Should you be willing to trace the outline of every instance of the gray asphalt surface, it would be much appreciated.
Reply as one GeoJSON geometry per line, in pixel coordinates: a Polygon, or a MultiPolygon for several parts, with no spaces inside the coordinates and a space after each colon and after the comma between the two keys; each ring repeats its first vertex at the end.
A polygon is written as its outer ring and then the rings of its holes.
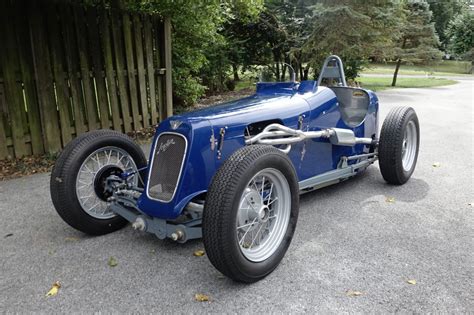
{"type": "Polygon", "coordinates": [[[474,207],[467,204],[474,201],[473,177],[473,80],[464,80],[457,85],[428,89],[401,89],[379,93],[382,119],[395,105],[412,105],[418,113],[421,126],[421,146],[417,168],[412,178],[406,185],[396,187],[385,184],[375,163],[364,174],[344,183],[305,195],[301,199],[300,217],[292,245],[279,268],[264,280],[252,285],[237,284],[223,277],[212,266],[206,257],[193,257],[193,251],[204,248],[200,240],[181,245],[159,240],[152,235],[134,231],[129,227],[115,233],[100,237],[89,237],[69,227],[56,214],[49,197],[49,174],[36,175],[0,183],[0,312],[105,312],[226,313],[309,312],[313,313],[366,312],[470,312],[474,311],[473,272],[474,207]],[[63,285],[55,297],[46,298],[45,294],[56,280],[63,285]],[[195,302],[195,293],[209,294],[211,302],[195,302]],[[107,263],[110,256],[117,258],[118,265],[112,269],[107,263]],[[362,295],[355,297],[346,296],[347,290],[360,291],[362,295]],[[396,199],[394,203],[385,202],[388,196],[396,199]],[[410,279],[418,281],[415,285],[407,284],[410,279]],[[439,161],[440,167],[431,166],[439,161]]]}

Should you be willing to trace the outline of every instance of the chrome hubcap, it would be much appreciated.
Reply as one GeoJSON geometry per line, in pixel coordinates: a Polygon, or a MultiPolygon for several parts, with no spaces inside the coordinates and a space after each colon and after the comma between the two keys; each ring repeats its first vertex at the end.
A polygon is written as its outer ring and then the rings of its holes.
{"type": "Polygon", "coordinates": [[[406,130],[405,128],[404,136],[402,144],[402,159],[403,169],[406,171],[410,171],[412,168],[415,160],[417,147],[417,132],[415,124],[412,120],[407,125],[406,130]]]}
{"type": "MultiPolygon", "coordinates": [[[[110,210],[106,200],[105,185],[105,180],[107,176],[114,175],[124,171],[138,171],[137,167],[131,156],[125,151],[116,147],[104,147],[95,151],[86,158],[80,168],[76,180],[76,194],[79,202],[83,210],[88,214],[97,219],[109,219],[117,215],[110,210]]],[[[136,185],[138,184],[138,175],[133,175],[131,182],[136,185]]]]}
{"type": "Polygon", "coordinates": [[[237,215],[237,224],[236,228],[237,238],[242,254],[249,260],[255,262],[263,261],[273,255],[280,245],[283,239],[287,229],[290,217],[291,207],[291,194],[288,182],[283,174],[275,169],[269,168],[261,171],[254,176],[250,181],[242,194],[237,215]]]}

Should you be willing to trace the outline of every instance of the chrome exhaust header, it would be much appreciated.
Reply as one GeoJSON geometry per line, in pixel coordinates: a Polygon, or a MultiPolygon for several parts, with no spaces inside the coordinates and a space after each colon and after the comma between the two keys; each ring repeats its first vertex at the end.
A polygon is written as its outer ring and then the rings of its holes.
{"type": "Polygon", "coordinates": [[[294,129],[279,124],[273,123],[264,128],[262,132],[252,137],[246,139],[245,142],[248,145],[255,144],[278,145],[289,145],[303,141],[307,139],[311,139],[324,138],[329,139],[332,144],[344,146],[353,146],[357,144],[365,144],[370,145],[377,142],[371,138],[356,138],[352,130],[339,128],[331,128],[318,131],[305,131],[294,129]]]}

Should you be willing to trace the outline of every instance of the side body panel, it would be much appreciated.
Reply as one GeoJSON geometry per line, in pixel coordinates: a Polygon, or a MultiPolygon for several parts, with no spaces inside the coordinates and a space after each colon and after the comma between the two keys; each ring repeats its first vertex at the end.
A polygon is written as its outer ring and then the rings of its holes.
{"type": "MultiPolygon", "coordinates": [[[[206,192],[215,173],[230,155],[245,145],[245,136],[249,124],[266,121],[278,121],[288,127],[306,130],[319,130],[333,127],[348,128],[342,120],[338,107],[338,102],[334,92],[324,87],[316,87],[314,81],[305,81],[299,85],[292,83],[258,84],[256,94],[246,98],[197,111],[172,117],[161,123],[157,129],[150,157],[151,162],[157,141],[161,133],[170,131],[181,134],[187,139],[188,145],[184,165],[174,198],[168,204],[151,199],[144,192],[139,200],[139,207],[142,212],[151,216],[169,220],[177,219],[188,202],[197,196],[206,192]],[[181,122],[178,128],[172,129],[171,121],[181,122]]],[[[354,148],[331,145],[328,140],[311,139],[293,145],[288,156],[292,161],[300,181],[323,173],[336,168],[341,157],[368,152],[368,146],[358,145],[354,148]]],[[[375,94],[371,93],[371,102],[366,119],[358,126],[353,129],[357,137],[371,137],[376,135],[378,104],[375,94]]]]}

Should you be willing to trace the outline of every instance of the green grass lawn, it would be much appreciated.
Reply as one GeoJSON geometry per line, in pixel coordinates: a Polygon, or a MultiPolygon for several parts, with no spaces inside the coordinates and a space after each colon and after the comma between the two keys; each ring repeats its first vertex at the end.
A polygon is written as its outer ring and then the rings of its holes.
{"type": "MultiPolygon", "coordinates": [[[[404,75],[424,75],[428,74],[440,76],[466,76],[471,75],[472,66],[470,62],[454,61],[450,61],[446,60],[430,65],[403,65],[401,66],[399,74],[404,75]]],[[[387,63],[385,64],[371,64],[368,68],[363,71],[363,74],[389,74],[393,75],[395,68],[395,63],[387,63]]]]}
{"type": "MultiPolygon", "coordinates": [[[[450,85],[457,83],[457,81],[441,78],[401,78],[399,77],[397,81],[397,86],[394,88],[422,88],[443,86],[450,85]]],[[[359,77],[357,80],[363,88],[369,89],[375,91],[379,91],[389,89],[394,87],[391,86],[392,78],[390,77],[359,77]]],[[[242,80],[238,82],[237,81],[235,91],[239,91],[245,89],[255,89],[255,82],[248,80],[242,80]]]]}
{"type": "Polygon", "coordinates": [[[388,89],[393,88],[423,88],[444,86],[449,85],[456,84],[457,81],[440,78],[398,78],[396,87],[391,87],[392,77],[361,77],[356,80],[361,83],[361,87],[375,91],[379,91],[388,89]]]}
{"type": "MultiPolygon", "coordinates": [[[[402,65],[399,75],[425,75],[430,74],[440,76],[467,76],[471,75],[459,73],[466,66],[466,62],[450,61],[444,61],[439,63],[435,71],[428,72],[430,66],[410,66],[402,65]],[[440,70],[451,71],[453,72],[444,72],[440,70]]],[[[392,77],[394,69],[394,64],[373,64],[370,68],[365,70],[362,74],[380,74],[391,75],[386,77],[368,77],[362,76],[356,80],[361,83],[362,87],[376,91],[386,90],[391,88],[392,77]]],[[[398,77],[396,88],[424,88],[451,85],[457,82],[444,78],[438,78],[428,77],[420,78],[398,77]]],[[[240,76],[241,80],[236,83],[235,91],[247,89],[255,89],[255,79],[256,73],[248,72],[240,76]]]]}

